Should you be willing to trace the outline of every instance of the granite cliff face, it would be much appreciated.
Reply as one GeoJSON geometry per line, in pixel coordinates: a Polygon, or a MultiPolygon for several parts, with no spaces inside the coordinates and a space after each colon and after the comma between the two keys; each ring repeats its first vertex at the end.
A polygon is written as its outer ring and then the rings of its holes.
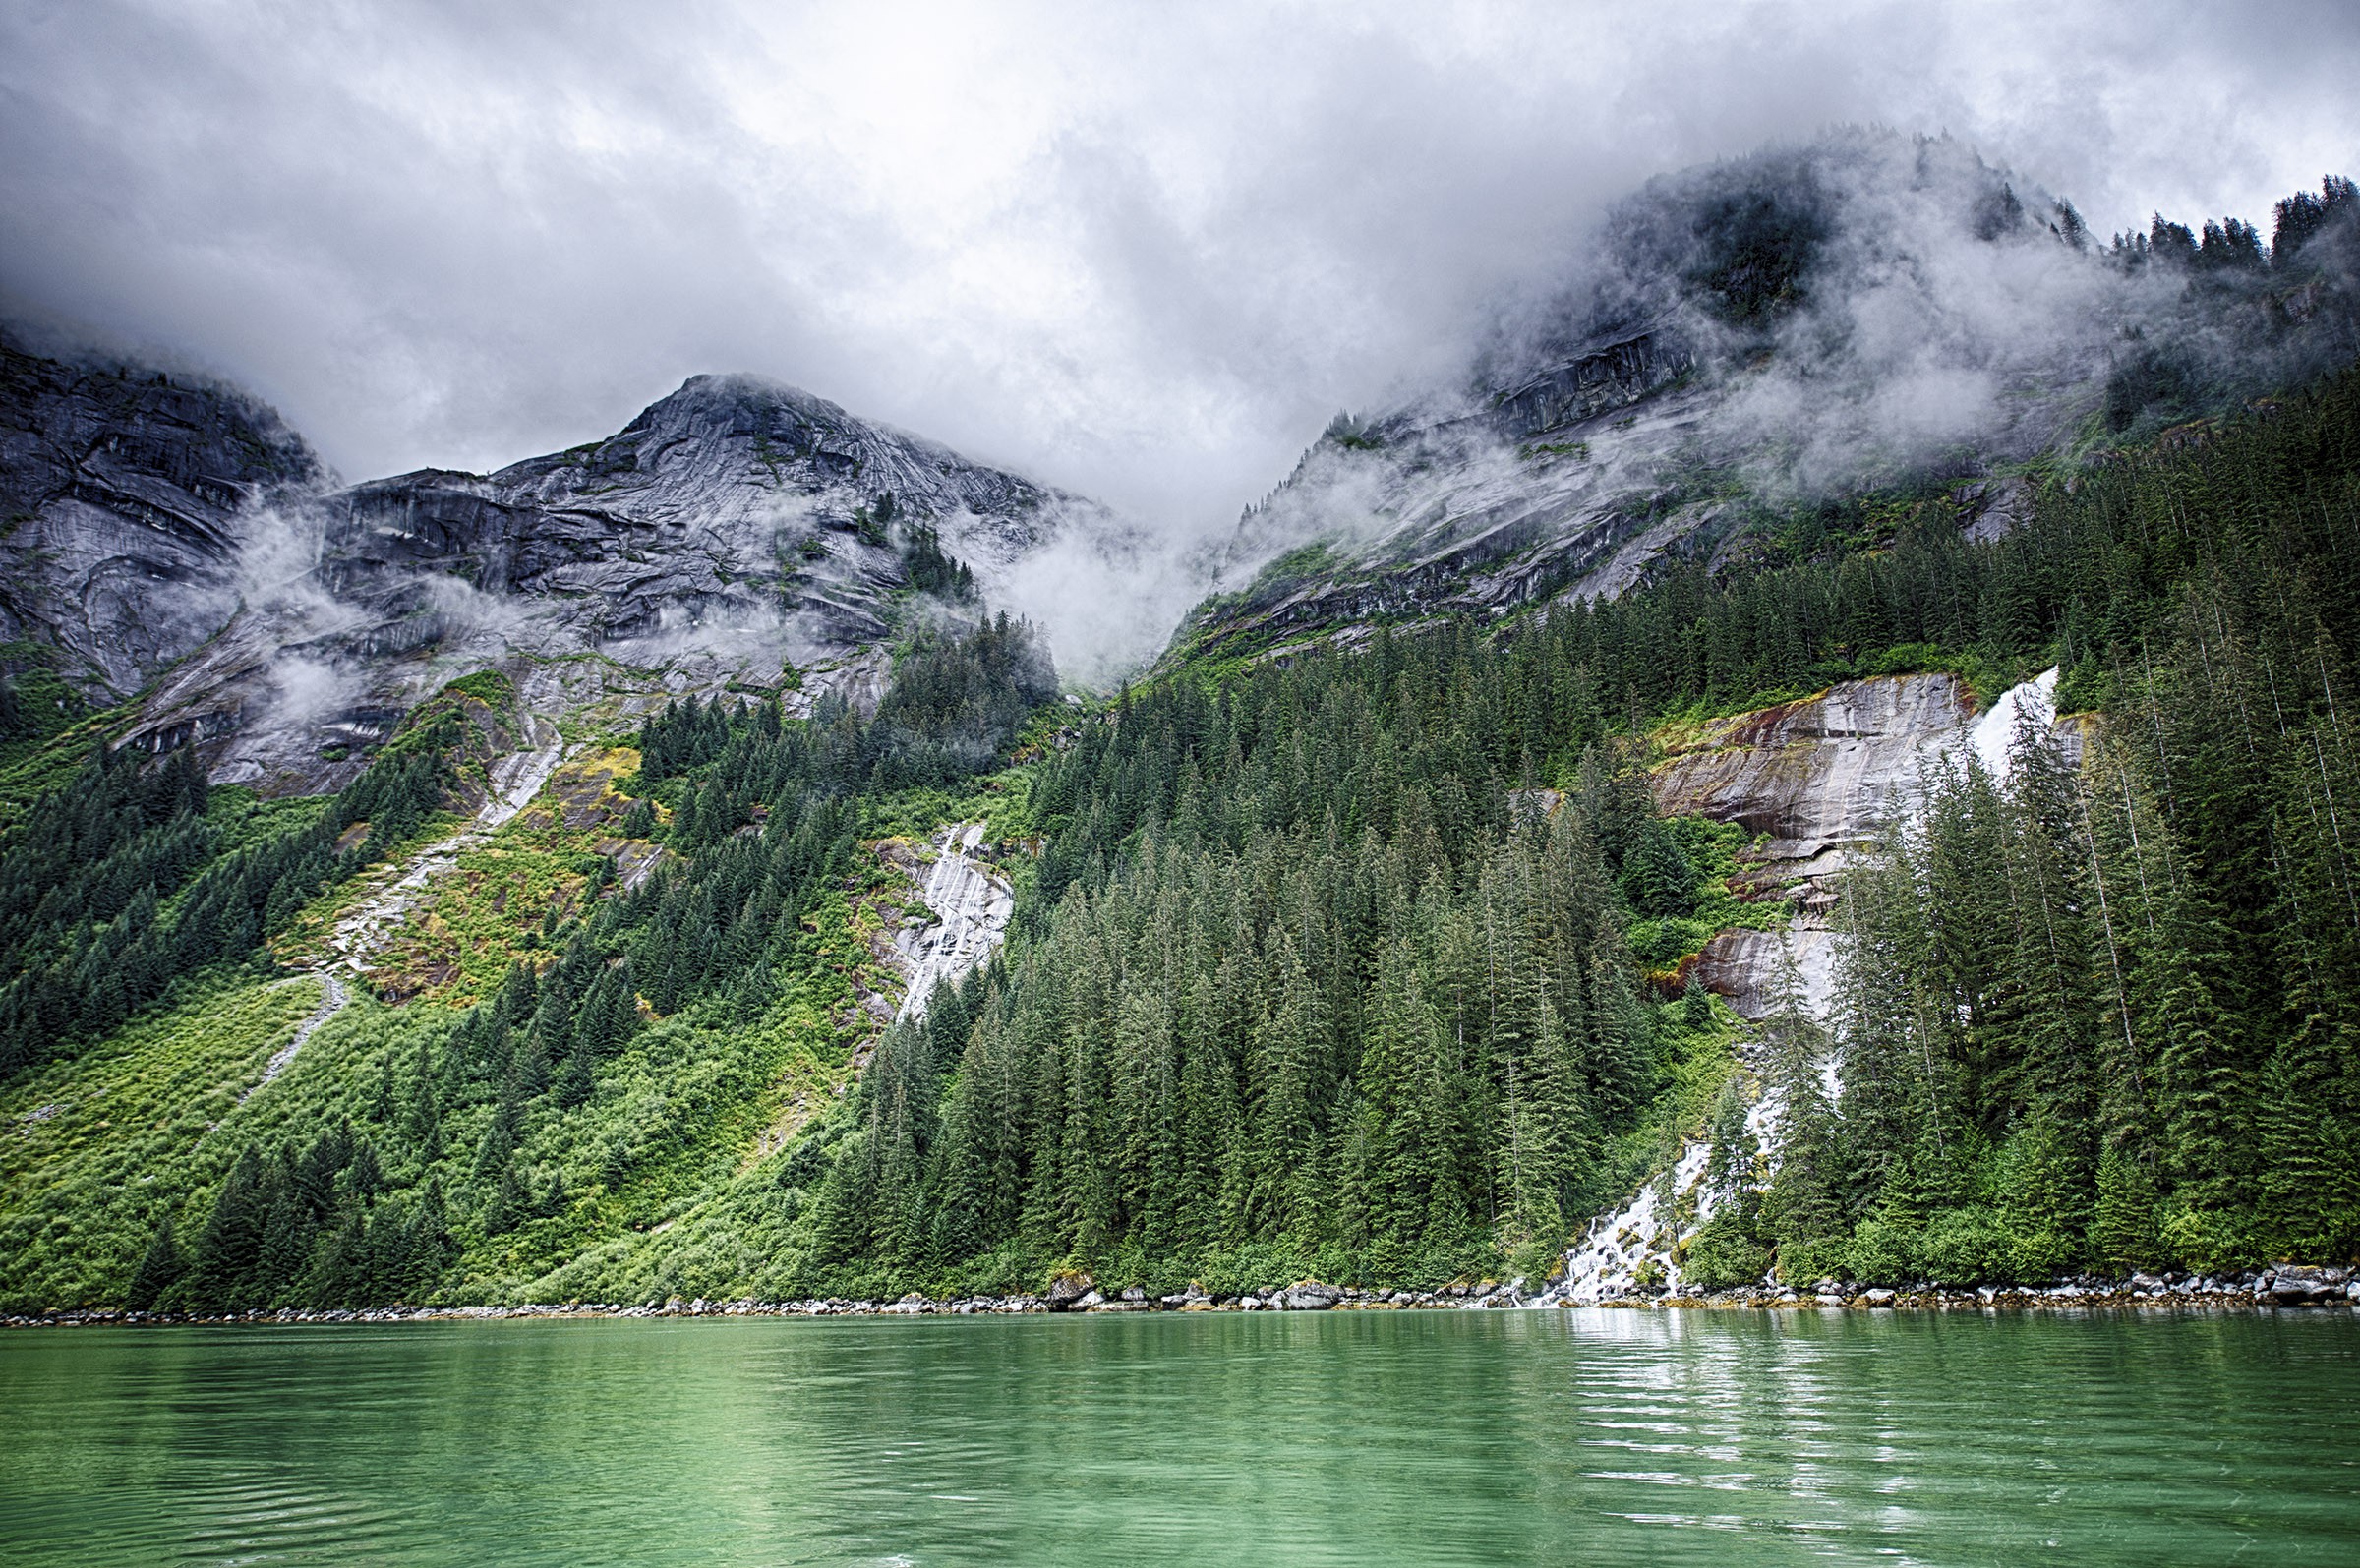
{"type": "Polygon", "coordinates": [[[1421,405],[1367,424],[1339,420],[1266,505],[1248,514],[1218,568],[1229,577],[1279,556],[1248,589],[1201,610],[1198,622],[1219,641],[1259,641],[1372,619],[1497,613],[1570,583],[1607,596],[1626,587],[1668,543],[1708,528],[1721,508],[1709,502],[1650,515],[1661,494],[1656,473],[1694,433],[1709,399],[1687,383],[1695,354],[1678,328],[1666,322],[1578,346],[1567,358],[1485,398],[1421,405]]]}
{"type": "Polygon", "coordinates": [[[481,475],[432,470],[281,499],[251,520],[247,593],[209,643],[161,680],[145,701],[132,738],[158,748],[196,740],[217,779],[285,793],[336,787],[415,703],[457,675],[492,667],[511,674],[533,713],[637,712],[673,694],[793,678],[805,704],[828,692],[873,707],[886,673],[883,649],[909,586],[901,546],[927,527],[985,583],[1061,529],[1111,527],[1092,502],[967,460],[932,442],[860,420],[796,388],[751,377],[696,377],[609,438],[481,475]]]}
{"type": "Polygon", "coordinates": [[[1706,945],[1697,968],[1701,980],[1750,1018],[1770,1010],[1789,961],[1806,1006],[1821,1012],[1832,987],[1836,941],[1831,923],[1842,871],[1896,825],[1920,810],[1929,771],[1963,766],[1972,757],[1998,778],[2007,776],[2009,739],[2022,712],[2055,726],[2070,754],[2078,754],[2080,731],[2074,722],[2055,720],[2052,695],[2057,672],[2053,669],[1979,710],[1970,687],[1956,675],[1934,673],[1847,681],[1811,697],[1712,721],[1670,740],[1650,780],[1655,806],[1665,815],[1694,815],[1740,826],[1760,837],[1730,890],[1749,900],[1784,901],[1792,913],[1784,933],[1738,929],[1720,932],[1706,945]]]}
{"type": "Polygon", "coordinates": [[[61,674],[96,702],[127,696],[215,633],[236,608],[249,508],[324,478],[319,460],[270,409],[233,391],[120,366],[83,366],[37,357],[0,338],[0,641],[31,641],[55,651],[61,674]]]}
{"type": "Polygon", "coordinates": [[[1852,858],[1915,805],[1923,770],[1965,741],[1976,717],[1973,694],[1958,677],[1940,673],[1847,682],[1808,698],[1711,722],[1674,743],[1651,779],[1656,806],[1667,815],[1696,815],[1740,825],[1762,838],[1732,890],[1751,899],[1785,900],[1794,914],[1786,933],[1727,930],[1708,943],[1699,965],[1700,978],[1749,1017],[1765,1013],[1790,957],[1807,1001],[1823,1001],[1832,977],[1834,940],[1827,917],[1836,900],[1836,879],[1852,858]]]}
{"type": "Polygon", "coordinates": [[[757,377],[696,377],[606,440],[516,464],[486,477],[426,470],[352,488],[324,500],[321,579],[341,598],[373,604],[405,618],[436,612],[425,579],[454,580],[483,595],[547,600],[554,623],[601,645],[637,643],[704,625],[786,619],[807,650],[842,655],[886,634],[879,598],[901,582],[891,537],[895,521],[923,521],[942,530],[947,548],[988,569],[1006,564],[1045,538],[1079,499],[973,463],[938,445],[852,418],[835,404],[757,377]]]}

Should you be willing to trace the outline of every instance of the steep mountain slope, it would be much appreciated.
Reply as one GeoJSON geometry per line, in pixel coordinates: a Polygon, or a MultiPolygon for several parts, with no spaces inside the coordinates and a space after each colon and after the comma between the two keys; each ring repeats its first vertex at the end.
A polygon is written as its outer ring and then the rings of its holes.
{"type": "Polygon", "coordinates": [[[1534,601],[1618,594],[1669,558],[1724,563],[1755,553],[1799,513],[1875,490],[1944,495],[1960,524],[1990,534],[2023,514],[2026,470],[2306,379],[2360,353],[2360,254],[2348,182],[2281,203],[2274,247],[2235,220],[2192,231],[2157,217],[2154,232],[2095,245],[2068,202],[2040,193],[1949,141],[1859,130],[1658,180],[1617,209],[1566,286],[1505,318],[1460,386],[1440,389],[1374,419],[1339,416],[1284,484],[1246,514],[1214,562],[1216,595],[1194,615],[1180,646],[1195,652],[1246,652],[1382,619],[1503,614],[1534,601]]]}
{"type": "Polygon", "coordinates": [[[298,794],[341,785],[411,706],[470,668],[498,668],[515,677],[544,718],[637,711],[655,694],[801,679],[808,699],[828,690],[870,708],[882,691],[881,647],[895,631],[898,603],[913,591],[908,552],[948,549],[986,583],[1061,529],[1113,532],[1105,513],[1080,498],[966,460],[937,444],[852,417],[832,403],[758,377],[695,377],[610,438],[480,476],[430,470],[288,500],[251,524],[253,590],[214,639],[148,694],[130,737],[157,750],[195,741],[217,780],[298,794]]]}
{"type": "MultiPolygon", "coordinates": [[[[1757,203],[1761,162],[1692,177],[1625,221],[1628,319],[1605,337],[1577,311],[1502,339],[1497,403],[1396,428],[1348,422],[1258,527],[1312,517],[1328,531],[1202,617],[1165,671],[1097,708],[1063,698],[1037,638],[974,594],[1077,505],[764,382],[694,380],[613,440],[484,476],[424,473],[257,508],[240,614],[148,693],[129,748],[54,743],[72,776],[0,832],[0,1304],[193,1310],[521,1301],[943,1296],[1190,1306],[1309,1275],[1430,1301],[1453,1279],[1544,1281],[1597,1213],[1646,1216],[1574,1260],[1582,1287],[2011,1280],[2353,1255],[2360,1238],[2360,897],[2348,813],[2360,784],[2349,651],[2360,639],[2360,370],[2273,388],[2332,342],[2348,186],[2280,217],[2278,264],[2242,229],[2091,261],[1975,164],[1893,188],[1873,138],[1852,166],[1815,152],[1757,203]],[[1907,368],[1875,352],[1858,273],[1892,226],[1851,224],[1860,190],[1918,203],[1977,264],[2069,286],[2041,329],[2160,290],[2137,339],[2038,333],[1958,421],[1882,426],[1907,368]],[[1925,430],[1972,433],[1975,462],[1925,470],[1925,430]],[[2170,325],[2224,332],[2220,360],[2175,360],[2170,325]],[[1876,495],[1810,502],[1813,465],[1876,495]],[[1383,490],[1408,510],[1319,510],[1383,490]],[[2252,388],[2242,412],[2180,418],[2252,388]]],[[[1889,286],[1911,293],[1950,250],[1898,252],[1889,286]]]]}
{"type": "Polygon", "coordinates": [[[59,674],[101,703],[129,695],[215,632],[237,604],[246,508],[322,480],[324,471],[310,449],[270,410],[236,392],[127,366],[77,366],[37,356],[0,336],[0,642],[33,641],[55,651],[59,674]]]}

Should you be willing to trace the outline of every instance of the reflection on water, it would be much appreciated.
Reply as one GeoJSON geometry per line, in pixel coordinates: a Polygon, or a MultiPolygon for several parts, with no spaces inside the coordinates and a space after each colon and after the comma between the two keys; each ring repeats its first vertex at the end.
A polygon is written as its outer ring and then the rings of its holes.
{"type": "Polygon", "coordinates": [[[2016,1562],[2037,1555],[2078,1563],[2360,1560],[2360,1323],[2350,1315],[2165,1318],[1591,1312],[1366,1313],[935,1320],[532,1322],[206,1330],[64,1330],[0,1334],[0,1558],[46,1562],[735,1563],[2016,1562]]]}

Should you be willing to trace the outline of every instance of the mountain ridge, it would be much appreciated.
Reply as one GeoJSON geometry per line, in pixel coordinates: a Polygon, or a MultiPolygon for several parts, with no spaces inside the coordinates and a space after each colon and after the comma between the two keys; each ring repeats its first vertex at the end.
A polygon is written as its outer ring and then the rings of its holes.
{"type": "Polygon", "coordinates": [[[2008,494],[2026,472],[2069,471],[2088,454],[2300,382],[2360,353],[2360,204],[2340,178],[2279,203],[2272,247],[2235,219],[2192,229],[2157,216],[2151,231],[2097,244],[2073,207],[1944,139],[1851,130],[1655,180],[1612,211],[1571,284],[1505,320],[1476,354],[1465,384],[1435,389],[1373,419],[1339,415],[1277,490],[1249,508],[1212,557],[1216,591],[1184,624],[1179,647],[1191,655],[1460,613],[1498,618],[1536,605],[1618,593],[1669,560],[1741,561],[1794,513],[1875,494],[1948,494],[1964,528],[1999,527],[2021,507],[2008,494]]]}
{"type": "MultiPolygon", "coordinates": [[[[1114,540],[1121,527],[1095,502],[966,460],[942,444],[856,418],[828,400],[769,377],[737,374],[694,376],[611,436],[481,474],[430,469],[333,488],[317,466],[214,518],[190,577],[192,610],[158,657],[124,665],[112,689],[149,685],[123,739],[154,751],[195,742],[218,781],[300,794],[339,788],[413,706],[454,676],[493,667],[533,682],[555,718],[749,681],[806,680],[812,697],[833,690],[872,707],[882,688],[878,655],[904,617],[912,548],[936,560],[947,548],[988,585],[1044,542],[1076,529],[1114,540]],[[587,654],[606,662],[599,679],[555,677],[550,663],[587,654]]],[[[151,567],[167,580],[185,565],[177,555],[151,567]]]]}
{"type": "Polygon", "coordinates": [[[1033,1299],[1092,1307],[1236,1298],[1305,1275],[1430,1304],[1480,1278],[1493,1305],[1597,1294],[2010,1283],[2353,1255],[2360,1246],[2359,888],[2337,803],[2360,797],[2352,704],[2360,369],[2293,375],[2347,345],[2349,185],[2282,212],[2271,254],[2245,225],[2155,229],[2092,257],[2067,208],[1939,147],[1924,187],[1890,180],[1929,145],[1874,141],[1681,177],[1626,224],[1654,282],[1544,319],[1491,383],[1331,428],[1240,547],[1246,588],[1207,603],[1155,673],[1095,704],[1064,696],[1036,630],[988,609],[993,574],[1048,546],[1072,499],[758,380],[695,377],[613,436],[479,476],[428,470],[257,506],[244,608],[141,701],[47,741],[53,769],[0,837],[0,1026],[9,1306],[99,1303],[189,1311],[540,1301],[1033,1299]],[[1962,312],[1921,363],[1879,336],[1901,305],[1962,312]],[[1569,1265],[1587,1216],[1644,1212],[1630,1238],[1569,1265]],[[2048,287],[2014,320],[1973,282],[2048,287]]]}

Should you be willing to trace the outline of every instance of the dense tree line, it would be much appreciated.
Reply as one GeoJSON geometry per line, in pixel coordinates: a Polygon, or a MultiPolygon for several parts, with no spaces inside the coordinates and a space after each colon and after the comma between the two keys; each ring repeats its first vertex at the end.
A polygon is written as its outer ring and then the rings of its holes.
{"type": "Polygon", "coordinates": [[[137,1309],[217,1312],[272,1306],[370,1306],[416,1300],[456,1256],[441,1187],[431,1179],[414,1203],[386,1195],[387,1185],[374,1144],[347,1124],[322,1133],[300,1153],[289,1143],[267,1153],[250,1144],[233,1164],[192,1248],[183,1249],[167,1218],[132,1278],[125,1304],[137,1309]]]}
{"type": "Polygon", "coordinates": [[[964,1042],[946,1021],[890,1035],[862,1080],[862,1125],[822,1196],[819,1244],[832,1263],[882,1260],[918,1275],[1003,1249],[1023,1266],[1071,1255],[1102,1263],[1127,1249],[1151,1266],[1266,1243],[1356,1277],[1445,1276],[1493,1256],[1495,1244],[1558,1246],[1570,1216],[1586,1213],[1604,1137],[1629,1125],[1653,1087],[1651,1020],[1622,938],[1613,888],[1587,820],[1575,809],[1547,827],[1531,822],[1455,866],[1430,835],[1347,841],[1313,827],[1262,835],[1238,855],[1163,838],[1143,845],[1101,892],[1073,888],[1036,940],[977,1004],[964,1042]]]}
{"type": "MultiPolygon", "coordinates": [[[[810,721],[787,720],[776,697],[757,703],[693,700],[670,703],[641,726],[639,787],[679,801],[660,830],[649,797],[634,805],[625,829],[660,834],[678,856],[635,890],[612,888],[609,863],[601,859],[550,962],[516,962],[494,994],[422,1042],[408,1070],[380,1085],[370,1125],[400,1156],[383,1163],[365,1138],[341,1154],[368,1174],[328,1200],[296,1180],[319,1156],[254,1146],[244,1150],[176,1274],[177,1242],[160,1232],[142,1279],[171,1277],[178,1291],[155,1295],[164,1305],[212,1311],[282,1306],[355,1306],[425,1293],[455,1254],[450,1234],[486,1241],[564,1211],[572,1199],[557,1172],[535,1168],[523,1153],[532,1130],[581,1114],[600,1095],[602,1071],[649,1021],[688,1014],[725,1028],[757,1020],[793,970],[807,914],[849,875],[867,798],[885,782],[906,778],[899,749],[911,735],[973,745],[981,722],[1004,739],[1054,683],[1032,630],[1002,616],[961,635],[922,639],[903,657],[876,719],[865,726],[840,701],[823,704],[810,721]],[[447,1143],[447,1124],[483,1127],[468,1148],[447,1143]]],[[[623,1143],[608,1148],[600,1176],[620,1184],[652,1150],[623,1143]]],[[[330,811],[328,821],[399,798],[364,790],[330,811]]],[[[414,763],[381,774],[396,792],[414,763]]]]}
{"type": "Polygon", "coordinates": [[[1564,728],[1576,703],[1604,704],[1590,722],[1618,724],[1696,704],[1727,710],[1762,694],[1805,691],[1841,678],[1976,656],[1998,670],[2058,658],[2069,672],[2068,704],[2088,703],[2112,668],[2109,651],[2138,645],[2177,587],[2230,553],[2304,579],[2310,615],[2346,646],[2360,617],[2360,552],[2349,513],[2326,502],[2360,463],[2360,380],[2346,374],[2259,421],[2182,436],[2185,450],[2144,460],[2114,456],[2051,482],[2026,523],[1987,545],[1967,541],[1945,501],[1832,503],[1798,531],[1816,560],[1714,575],[1699,563],[1675,564],[1645,591],[1552,615],[1531,633],[1511,640],[1502,665],[1508,747],[1545,755],[1545,731],[1564,728]],[[2165,502],[2135,502],[2165,471],[2174,474],[2165,502]],[[1855,530],[1869,549],[1841,548],[1855,530]]]}
{"type": "Polygon", "coordinates": [[[2348,387],[2233,430],[2197,451],[2125,465],[2043,508],[2050,537],[2126,544],[2093,552],[2133,561],[2157,587],[2139,617],[2111,598],[2121,630],[2086,655],[2096,714],[2064,731],[2021,726],[2004,782],[1970,764],[1953,771],[1878,862],[1855,875],[1842,902],[1845,958],[1832,1038],[1816,1045],[1840,1074],[1839,1100],[1800,1100],[1784,1184],[1816,1194],[1800,1212],[1755,1227],[1748,1243],[1792,1246],[1796,1267],[1898,1278],[2034,1277],[2085,1267],[2218,1266],[2284,1255],[2342,1257],[2360,1250],[2360,737],[2350,664],[2360,502],[2348,387]]]}
{"type": "Polygon", "coordinates": [[[901,564],[909,587],[920,594],[933,596],[955,605],[976,606],[982,602],[972,569],[943,551],[938,530],[930,524],[912,518],[902,526],[901,564]]]}
{"type": "MultiPolygon", "coordinates": [[[[1721,576],[1679,563],[1616,603],[1567,607],[1492,634],[1462,624],[1278,657],[1210,677],[1186,668],[1067,727],[1032,766],[1028,806],[1039,838],[1009,953],[881,1040],[856,1092],[778,1159],[777,1187],[797,1193],[790,1273],[805,1289],[1031,1281],[1068,1259],[1137,1275],[1227,1267],[1408,1280],[1542,1257],[1627,1177],[1611,1151],[1645,1116],[1681,1042],[1712,1024],[1709,1003],[1659,1006],[1629,934],[1711,897],[1709,836],[1652,817],[1642,733],[1658,718],[1868,671],[1951,665],[2013,675],[2059,660],[2075,744],[2028,729],[2005,784],[1964,768],[1844,898],[1850,951],[1836,1016],[1822,1024],[1791,999],[1760,1027],[1756,1061],[1783,1110],[1785,1152],[1770,1180],[1734,1085],[1710,1114],[1723,1214],[1696,1250],[1697,1271],[1954,1275],[2352,1249],[2355,1238],[2355,765],[2345,658],[2360,598],[2360,378],[2347,377],[2239,419],[2040,483],[2035,514],[2002,541],[1973,545],[1932,501],[1850,504],[1721,576]]],[[[424,1041],[369,1125],[395,1177],[360,1205],[370,1256],[432,1257],[411,1227],[472,1243],[560,1211],[571,1198],[523,1149],[604,1093],[606,1067],[653,1017],[744,1024],[780,995],[814,902],[843,885],[877,795],[998,766],[1054,687],[1030,629],[1003,618],[909,646],[873,721],[825,698],[801,721],[776,703],[678,702],[646,722],[631,833],[660,837],[678,857],[631,892],[595,883],[555,954],[424,1041]]],[[[191,1246],[183,1297],[222,1305],[369,1299],[395,1266],[323,1270],[348,1210],[311,1205],[308,1259],[259,1272],[250,1252],[308,1155],[256,1147],[221,1264],[191,1246]]],[[[645,1151],[617,1144],[602,1174],[623,1182],[645,1151]]]]}
{"type": "Polygon", "coordinates": [[[1032,800],[1046,836],[1022,946],[989,994],[881,1049],[819,1211],[821,1256],[941,1272],[981,1257],[1181,1258],[1274,1242],[1374,1277],[1434,1272],[1477,1249],[1554,1234],[1606,1134],[1628,1126],[1652,1086],[1654,1042],[1623,931],[1694,899],[1696,863],[1655,823],[1616,735],[1670,708],[1955,651],[2005,666],[2061,658],[2069,707],[2091,709],[2083,767],[2044,729],[2026,731],[2005,788],[1970,769],[1935,793],[1922,827],[1848,895],[1848,974],[1834,1043],[1793,1004],[1765,1030],[1765,1060],[1790,1116],[1792,1155],[1768,1193],[1753,1192],[1740,1103],[1717,1116],[1734,1202],[1698,1261],[1706,1276],[1789,1268],[1974,1277],[2360,1247],[2360,996],[2354,996],[2360,785],[2343,657],[2360,600],[2360,381],[2348,377],[2263,414],[2048,488],[2027,526],[1987,546],[1921,512],[1881,551],[1719,578],[1682,568],[1615,604],[1571,609],[1499,641],[1460,627],[1254,668],[1210,690],[1182,677],[1130,696],[1039,770],[1032,800]],[[1517,807],[1542,779],[1570,784],[1571,801],[1542,827],[1517,807]]]}
{"type": "Polygon", "coordinates": [[[896,662],[892,679],[872,719],[863,724],[839,694],[829,692],[814,703],[808,723],[789,723],[776,697],[753,705],[692,698],[669,704],[646,723],[641,733],[642,779],[652,784],[694,771],[700,772],[670,841],[689,849],[744,825],[751,808],[801,788],[841,796],[947,784],[996,765],[1031,715],[1058,691],[1054,666],[1035,628],[1003,613],[966,629],[922,628],[896,662]]]}
{"type": "Polygon", "coordinates": [[[1361,1277],[1438,1280],[1514,1249],[1542,1262],[1597,1200],[1605,1141],[1632,1126],[1657,1085],[1655,1008],[1623,937],[1634,900],[1656,913],[1692,907],[1698,873],[1677,839],[1656,824],[1632,751],[1607,735],[1598,690],[1584,678],[1563,706],[1511,723],[1517,651],[1463,628],[1259,668],[1214,689],[1181,678],[1131,694],[1039,766],[1031,800],[1045,841],[1018,923],[1024,941],[987,989],[940,999],[925,1025],[890,1034],[863,1076],[856,1120],[816,1204],[819,1270],[882,1264],[904,1277],[1024,1278],[1058,1259],[1205,1268],[1241,1253],[1361,1277]],[[1539,787],[1540,758],[1575,755],[1566,801],[1539,787]]]}

